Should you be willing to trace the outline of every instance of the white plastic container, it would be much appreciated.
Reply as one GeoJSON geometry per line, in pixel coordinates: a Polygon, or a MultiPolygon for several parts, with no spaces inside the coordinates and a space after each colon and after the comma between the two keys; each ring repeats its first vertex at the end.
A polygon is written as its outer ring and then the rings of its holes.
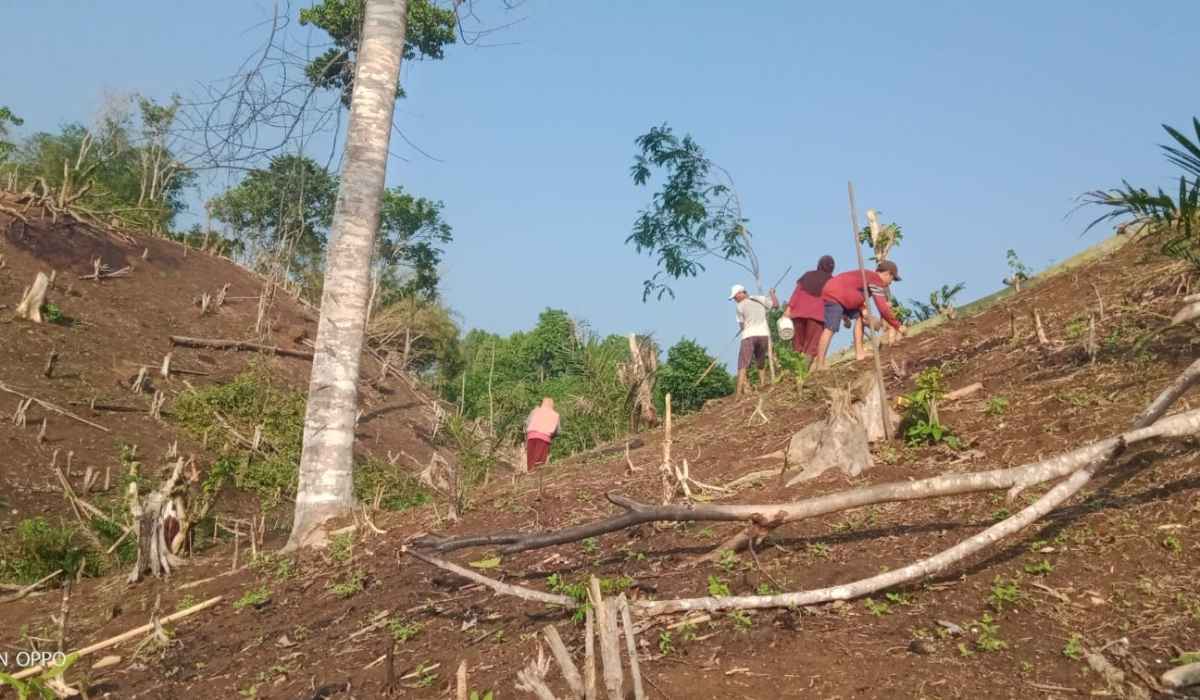
{"type": "Polygon", "coordinates": [[[794,328],[792,320],[786,316],[781,316],[777,322],[777,328],[779,336],[783,340],[792,340],[794,333],[794,328]]]}

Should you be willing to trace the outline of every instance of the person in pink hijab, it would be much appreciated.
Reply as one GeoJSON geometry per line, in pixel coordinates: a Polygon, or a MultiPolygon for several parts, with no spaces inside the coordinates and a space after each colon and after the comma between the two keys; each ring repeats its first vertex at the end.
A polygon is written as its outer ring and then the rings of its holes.
{"type": "Polygon", "coordinates": [[[559,414],[555,411],[553,398],[544,397],[540,406],[536,407],[529,415],[525,424],[526,438],[527,466],[529,471],[547,462],[551,444],[559,429],[560,423],[559,414]]]}

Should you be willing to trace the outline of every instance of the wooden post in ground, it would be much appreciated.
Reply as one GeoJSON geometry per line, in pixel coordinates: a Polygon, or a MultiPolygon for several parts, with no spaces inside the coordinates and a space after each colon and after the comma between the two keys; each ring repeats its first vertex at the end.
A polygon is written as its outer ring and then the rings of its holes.
{"type": "MultiPolygon", "coordinates": [[[[870,289],[867,280],[864,260],[857,221],[857,214],[853,184],[848,181],[848,190],[852,236],[855,245],[860,272],[864,296],[864,311],[863,315],[864,333],[868,330],[869,324],[865,321],[869,312],[870,296],[870,289]]],[[[873,331],[872,336],[874,365],[880,398],[882,425],[884,431],[885,441],[890,441],[892,436],[891,418],[889,414],[889,406],[885,384],[883,378],[881,358],[881,346],[878,333],[873,331]]]]}

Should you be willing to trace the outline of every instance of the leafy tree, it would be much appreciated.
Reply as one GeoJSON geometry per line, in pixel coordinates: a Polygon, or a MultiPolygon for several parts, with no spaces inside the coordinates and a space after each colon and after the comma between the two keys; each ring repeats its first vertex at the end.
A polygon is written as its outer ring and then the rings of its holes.
{"type": "Polygon", "coordinates": [[[660,190],[654,194],[650,205],[639,213],[626,243],[632,243],[639,254],[645,252],[656,257],[660,270],[644,282],[643,301],[653,296],[675,295],[665,280],[696,276],[705,269],[702,259],[711,256],[739,265],[751,273],[761,287],[761,278],[738,196],[728,172],[707,158],[702,148],[688,134],[679,139],[668,125],[663,124],[638,137],[636,143],[640,153],[635,156],[630,175],[637,186],[645,186],[657,170],[665,171],[665,180],[660,190]]]}
{"type": "Polygon", "coordinates": [[[1090,191],[1082,196],[1083,203],[1107,208],[1108,212],[1091,222],[1086,231],[1103,222],[1128,217],[1134,222],[1144,224],[1148,233],[1163,239],[1162,250],[1168,256],[1184,260],[1200,268],[1200,145],[1200,119],[1193,117],[1194,140],[1166,124],[1162,127],[1174,141],[1175,145],[1160,145],[1168,162],[1182,169],[1183,173],[1179,179],[1178,193],[1174,198],[1160,188],[1153,192],[1145,188],[1138,188],[1123,180],[1123,188],[1090,191]]]}
{"type": "Polygon", "coordinates": [[[274,262],[281,269],[289,269],[293,277],[319,273],[337,196],[338,179],[310,158],[300,155],[281,155],[272,159],[266,169],[253,170],[238,184],[209,202],[212,217],[229,225],[234,236],[252,256],[250,263],[260,269],[268,269],[274,262]]]}
{"type": "Polygon", "coordinates": [[[64,192],[70,197],[72,210],[78,214],[106,224],[113,218],[128,226],[160,232],[167,230],[177,214],[185,208],[184,192],[194,182],[195,174],[176,159],[164,135],[174,117],[175,103],[164,107],[140,97],[142,108],[140,129],[122,103],[118,104],[91,130],[79,124],[67,124],[58,133],[38,132],[26,139],[0,166],[4,172],[16,175],[18,189],[33,186],[45,195],[56,196],[64,192]]]}
{"type": "Polygon", "coordinates": [[[21,118],[12,113],[8,107],[4,106],[0,106],[0,162],[4,161],[11,152],[16,148],[15,144],[8,141],[8,131],[9,125],[16,126],[20,126],[25,122],[21,118]]]}
{"type": "MultiPolygon", "coordinates": [[[[335,45],[308,63],[304,73],[314,87],[339,91],[344,105],[349,107],[358,52],[363,12],[363,0],[323,0],[318,4],[300,11],[300,25],[312,25],[327,31],[335,45]]],[[[456,17],[454,10],[439,8],[429,0],[410,0],[407,4],[407,38],[404,48],[403,60],[411,60],[417,57],[439,60],[443,58],[444,46],[455,43],[456,17]]],[[[403,89],[397,84],[397,98],[405,96],[403,89]]]]}
{"type": "Polygon", "coordinates": [[[629,358],[627,340],[620,336],[596,337],[584,332],[581,324],[559,309],[546,309],[539,317],[538,323],[531,331],[518,331],[506,337],[478,330],[469,331],[459,345],[456,361],[444,363],[441,384],[444,398],[461,406],[463,417],[493,427],[497,444],[515,444],[523,438],[523,423],[530,410],[546,395],[554,398],[563,421],[561,431],[553,444],[553,454],[563,456],[618,437],[628,429],[629,417],[628,390],[619,380],[619,366],[629,358]]]}
{"type": "Polygon", "coordinates": [[[382,302],[386,305],[399,298],[415,296],[431,302],[437,299],[439,278],[438,269],[444,251],[437,246],[452,241],[452,229],[442,218],[443,204],[411,195],[398,186],[385,192],[382,206],[380,229],[376,260],[376,273],[384,291],[382,302]]]}
{"type": "MultiPolygon", "coordinates": [[[[266,170],[253,170],[238,184],[210,202],[212,217],[229,225],[254,267],[283,271],[311,297],[317,297],[339,180],[306,155],[286,155],[273,158],[266,170]]],[[[384,191],[373,271],[380,284],[377,304],[384,307],[412,295],[431,302],[436,299],[442,249],[437,246],[452,240],[452,229],[442,218],[443,204],[408,194],[400,186],[384,191]]]]}
{"type": "Polygon", "coordinates": [[[668,350],[666,362],[659,368],[656,386],[656,392],[659,403],[665,403],[665,394],[671,393],[673,410],[682,413],[697,411],[710,399],[731,395],[734,390],[734,379],[720,363],[714,365],[715,359],[697,342],[684,338],[668,350]]]}

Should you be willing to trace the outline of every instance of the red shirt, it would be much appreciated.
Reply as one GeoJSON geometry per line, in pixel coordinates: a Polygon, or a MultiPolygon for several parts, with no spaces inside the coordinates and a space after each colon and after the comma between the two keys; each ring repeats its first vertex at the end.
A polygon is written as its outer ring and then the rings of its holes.
{"type": "MultiPolygon", "coordinates": [[[[837,303],[846,309],[859,309],[865,307],[865,295],[862,289],[862,271],[854,270],[835,275],[825,285],[822,292],[822,300],[837,303]]],[[[877,272],[866,271],[866,278],[870,293],[883,319],[894,328],[899,329],[901,325],[894,315],[887,300],[883,280],[877,272]]]]}

